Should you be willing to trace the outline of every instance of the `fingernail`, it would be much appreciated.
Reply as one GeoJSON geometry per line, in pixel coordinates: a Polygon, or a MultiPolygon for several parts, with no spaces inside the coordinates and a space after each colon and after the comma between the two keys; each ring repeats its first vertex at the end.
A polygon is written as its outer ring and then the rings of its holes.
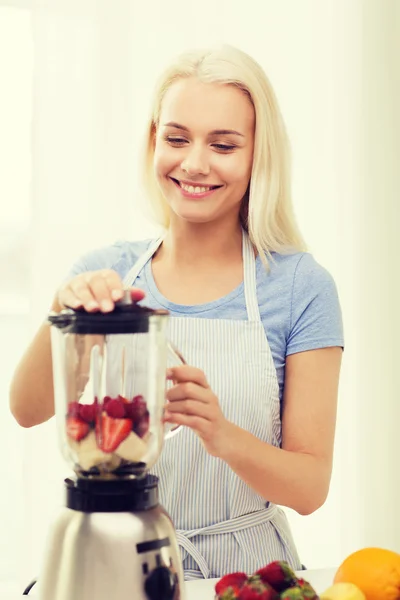
{"type": "Polygon", "coordinates": [[[109,300],[104,300],[101,302],[101,306],[102,310],[107,312],[113,310],[113,303],[109,300]]]}
{"type": "Polygon", "coordinates": [[[172,379],[173,377],[173,370],[171,369],[167,369],[166,375],[167,379],[172,379]]]}
{"type": "Polygon", "coordinates": [[[111,295],[114,301],[115,299],[116,301],[121,299],[123,295],[123,293],[121,290],[115,289],[113,291],[112,289],[111,295]]]}
{"type": "Polygon", "coordinates": [[[91,301],[87,303],[86,308],[89,310],[95,309],[100,307],[96,301],[91,301]]]}

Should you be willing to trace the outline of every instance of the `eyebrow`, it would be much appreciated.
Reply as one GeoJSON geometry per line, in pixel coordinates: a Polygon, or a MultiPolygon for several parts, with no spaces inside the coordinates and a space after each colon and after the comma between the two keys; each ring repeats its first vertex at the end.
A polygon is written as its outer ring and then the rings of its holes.
{"type": "MultiPolygon", "coordinates": [[[[218,129],[210,132],[210,135],[224,135],[231,134],[243,137],[245,137],[243,134],[237,131],[228,129],[218,129]]],[[[186,127],[175,122],[169,122],[164,124],[165,127],[171,127],[185,131],[189,131],[190,130],[186,127]]]]}

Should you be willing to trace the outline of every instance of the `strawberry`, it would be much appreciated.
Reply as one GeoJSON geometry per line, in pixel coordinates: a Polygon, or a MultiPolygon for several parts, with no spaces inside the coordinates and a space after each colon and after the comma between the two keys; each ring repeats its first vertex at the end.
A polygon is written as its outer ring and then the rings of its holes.
{"type": "Polygon", "coordinates": [[[240,590],[239,596],[239,600],[279,600],[279,595],[277,591],[267,583],[263,583],[261,579],[257,576],[253,576],[248,579],[248,581],[240,590]]]}
{"type": "Polygon", "coordinates": [[[140,437],[144,437],[147,433],[149,429],[150,414],[147,411],[146,414],[138,420],[135,422],[134,420],[133,427],[133,431],[140,437]]]}
{"type": "Polygon", "coordinates": [[[79,407],[79,417],[84,421],[92,425],[95,421],[96,413],[96,405],[94,404],[80,404],[79,407]]]}
{"type": "Polygon", "coordinates": [[[113,453],[118,447],[127,437],[131,431],[132,426],[132,422],[130,419],[122,418],[113,418],[103,412],[100,422],[96,425],[96,430],[98,445],[101,450],[106,453],[113,453]]]}
{"type": "Polygon", "coordinates": [[[131,403],[128,404],[126,408],[128,417],[135,421],[145,416],[147,412],[147,404],[142,395],[138,395],[133,398],[131,403]]]}
{"type": "Polygon", "coordinates": [[[297,586],[293,586],[293,587],[288,588],[281,593],[280,596],[280,600],[304,600],[304,597],[301,589],[297,586]]]}
{"type": "Polygon", "coordinates": [[[78,402],[70,402],[68,405],[67,416],[74,417],[79,417],[80,415],[80,403],[78,402]]]}
{"type": "Polygon", "coordinates": [[[216,583],[215,588],[216,597],[220,600],[234,600],[238,598],[238,594],[240,590],[248,578],[246,574],[241,572],[236,572],[224,576],[216,583]]]}
{"type": "Polygon", "coordinates": [[[240,589],[236,587],[229,587],[219,595],[214,597],[217,600],[237,600],[239,599],[240,589]]]}
{"type": "Polygon", "coordinates": [[[105,408],[107,415],[115,419],[120,419],[125,418],[126,414],[125,405],[123,401],[119,398],[109,400],[105,408]]]}
{"type": "Polygon", "coordinates": [[[309,582],[308,582],[301,578],[297,579],[296,587],[299,587],[302,592],[303,596],[304,599],[311,600],[318,600],[318,596],[316,592],[309,582]]]}
{"type": "Polygon", "coordinates": [[[85,422],[78,417],[74,416],[69,416],[66,420],[66,427],[67,435],[75,441],[79,441],[86,437],[89,432],[90,428],[89,424],[85,422]]]}
{"type": "Polygon", "coordinates": [[[274,561],[256,572],[255,574],[259,576],[264,583],[267,583],[279,592],[291,587],[295,584],[297,580],[294,572],[290,567],[286,561],[274,561]]]}
{"type": "Polygon", "coordinates": [[[120,394],[118,394],[117,399],[124,403],[124,404],[128,404],[129,402],[129,400],[125,397],[120,394]]]}
{"type": "Polygon", "coordinates": [[[297,579],[296,584],[282,592],[280,596],[281,600],[319,600],[319,596],[309,583],[303,579],[297,579]]]}

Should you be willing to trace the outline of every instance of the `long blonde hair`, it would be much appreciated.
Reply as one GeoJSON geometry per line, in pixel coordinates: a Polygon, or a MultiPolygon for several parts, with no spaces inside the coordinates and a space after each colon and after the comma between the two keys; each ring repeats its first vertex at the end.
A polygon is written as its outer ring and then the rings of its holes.
{"type": "Polygon", "coordinates": [[[306,247],[297,225],[293,210],[291,197],[290,148],[287,133],[273,89],[266,75],[260,65],[244,52],[231,46],[225,45],[219,48],[185,53],[181,55],[165,70],[157,84],[149,123],[146,132],[145,158],[143,183],[156,221],[164,227],[168,229],[170,214],[168,205],[157,182],[154,170],[154,137],[159,121],[163,97],[170,86],[180,78],[196,77],[203,82],[234,85],[248,95],[254,107],[256,120],[253,161],[249,190],[243,200],[241,211],[242,224],[266,266],[272,252],[284,253],[296,251],[304,251],[306,247]]]}

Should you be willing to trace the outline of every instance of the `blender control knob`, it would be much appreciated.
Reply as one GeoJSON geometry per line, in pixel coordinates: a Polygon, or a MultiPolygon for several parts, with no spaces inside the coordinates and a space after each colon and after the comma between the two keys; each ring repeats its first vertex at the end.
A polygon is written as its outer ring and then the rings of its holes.
{"type": "Polygon", "coordinates": [[[145,591],[149,600],[173,600],[176,586],[175,578],[172,572],[166,566],[161,566],[156,568],[150,573],[145,582],[145,591]]]}

